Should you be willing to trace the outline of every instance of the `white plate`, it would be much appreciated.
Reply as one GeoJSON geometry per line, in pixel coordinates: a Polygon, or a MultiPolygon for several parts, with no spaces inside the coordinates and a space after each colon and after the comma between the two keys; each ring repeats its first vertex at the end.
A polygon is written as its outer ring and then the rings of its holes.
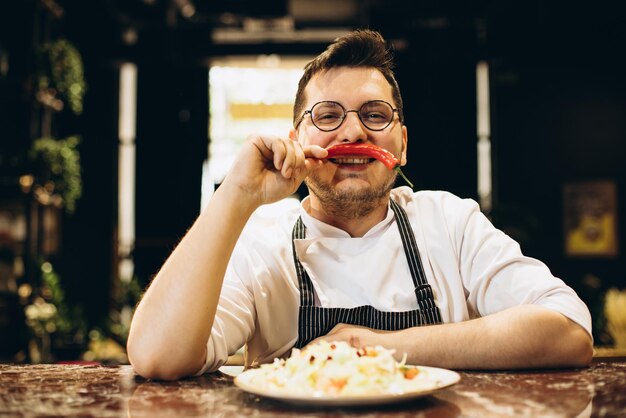
{"type": "Polygon", "coordinates": [[[370,394],[358,395],[312,396],[300,394],[295,394],[286,390],[271,390],[255,386],[251,382],[252,374],[245,371],[234,379],[234,384],[241,389],[252,394],[285,402],[305,406],[346,406],[379,405],[406,401],[432,394],[456,384],[460,379],[460,375],[454,371],[438,368],[422,366],[414,366],[428,376],[429,384],[417,390],[400,393],[387,393],[379,391],[370,394]]]}

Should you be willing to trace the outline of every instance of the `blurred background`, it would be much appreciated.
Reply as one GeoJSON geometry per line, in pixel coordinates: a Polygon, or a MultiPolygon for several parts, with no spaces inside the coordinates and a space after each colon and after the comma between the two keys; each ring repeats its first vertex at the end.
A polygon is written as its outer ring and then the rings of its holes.
{"type": "Polygon", "coordinates": [[[0,0],[0,362],[90,361],[125,362],[124,346],[132,310],[141,293],[222,180],[240,143],[253,131],[286,135],[291,125],[291,106],[303,65],[336,37],[363,26],[380,31],[394,46],[409,135],[409,165],[403,170],[419,189],[443,189],[478,201],[493,223],[518,241],[526,254],[540,259],[577,291],[593,312],[595,346],[613,346],[615,338],[606,325],[605,295],[626,288],[625,226],[626,146],[626,29],[617,2],[376,0],[0,0]]]}

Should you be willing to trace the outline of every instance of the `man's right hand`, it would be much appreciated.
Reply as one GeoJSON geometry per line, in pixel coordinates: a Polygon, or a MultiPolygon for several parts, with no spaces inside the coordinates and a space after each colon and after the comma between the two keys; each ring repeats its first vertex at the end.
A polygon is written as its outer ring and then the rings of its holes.
{"type": "MultiPolygon", "coordinates": [[[[193,225],[157,274],[135,311],[128,339],[127,351],[131,363],[137,372],[145,377],[164,379],[175,379],[197,373],[206,361],[208,350],[207,346],[217,309],[227,265],[240,234],[253,211],[260,205],[277,201],[294,193],[307,175],[323,164],[321,158],[327,157],[327,151],[319,146],[304,146],[294,140],[256,135],[249,138],[238,155],[230,172],[193,225]]],[[[235,341],[236,347],[246,341],[235,341]]]]}
{"type": "Polygon", "coordinates": [[[293,194],[308,175],[322,164],[322,158],[327,157],[327,152],[324,148],[314,145],[303,146],[297,141],[286,138],[271,136],[252,135],[246,140],[222,186],[238,187],[246,197],[254,199],[257,206],[274,202],[293,194]]]}

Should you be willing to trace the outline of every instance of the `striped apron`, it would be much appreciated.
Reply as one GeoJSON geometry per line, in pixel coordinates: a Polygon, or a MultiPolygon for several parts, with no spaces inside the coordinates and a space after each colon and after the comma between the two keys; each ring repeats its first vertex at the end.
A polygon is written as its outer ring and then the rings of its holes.
{"type": "MultiPolygon", "coordinates": [[[[428,283],[420,260],[418,248],[405,210],[391,199],[390,204],[396,219],[413,282],[419,309],[399,312],[382,312],[371,306],[360,306],[352,308],[327,308],[314,306],[314,289],[310,277],[298,259],[293,241],[292,248],[299,285],[300,295],[298,338],[295,344],[295,348],[301,348],[314,339],[327,334],[335,326],[340,323],[362,326],[375,329],[392,331],[405,329],[411,327],[441,323],[439,308],[435,305],[432,289],[428,283]]],[[[292,233],[292,239],[304,239],[306,235],[306,228],[299,216],[292,233]]]]}

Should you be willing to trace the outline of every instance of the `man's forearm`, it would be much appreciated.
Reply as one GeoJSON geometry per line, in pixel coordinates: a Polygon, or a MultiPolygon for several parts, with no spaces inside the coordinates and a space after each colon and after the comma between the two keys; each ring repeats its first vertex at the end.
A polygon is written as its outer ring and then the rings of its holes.
{"type": "Polygon", "coordinates": [[[235,190],[224,186],[219,188],[203,212],[157,274],[135,312],[128,341],[129,359],[139,374],[152,378],[173,379],[198,372],[206,356],[206,343],[210,334],[228,261],[241,231],[256,206],[246,204],[245,198],[235,190]]]}
{"type": "Polygon", "coordinates": [[[337,340],[345,341],[357,346],[379,345],[395,349],[398,361],[407,353],[407,363],[457,369],[509,369],[551,367],[577,367],[587,365],[591,360],[593,350],[590,336],[583,328],[559,313],[535,305],[521,305],[484,317],[457,323],[416,327],[398,331],[379,331],[368,328],[343,324],[338,325],[328,334],[320,338],[328,341],[337,340]]]}
{"type": "Polygon", "coordinates": [[[535,305],[522,305],[495,314],[464,322],[414,328],[393,333],[389,336],[398,353],[407,352],[409,363],[430,365],[455,369],[511,369],[541,367],[574,367],[587,365],[591,361],[592,351],[591,338],[583,328],[559,313],[535,305]]]}

